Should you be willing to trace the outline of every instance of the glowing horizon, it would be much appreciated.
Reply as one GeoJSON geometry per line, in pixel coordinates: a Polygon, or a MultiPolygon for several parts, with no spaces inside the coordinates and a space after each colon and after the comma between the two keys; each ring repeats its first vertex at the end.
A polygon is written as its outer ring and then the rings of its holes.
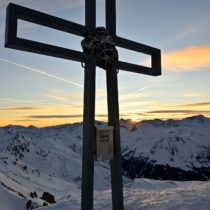
{"type": "MultiPolygon", "coordinates": [[[[56,106],[57,110],[63,110],[59,112],[52,112],[56,107],[13,107],[0,109],[0,114],[3,110],[6,113],[1,118],[0,126],[6,126],[11,124],[18,125],[28,126],[33,125],[37,127],[43,127],[56,125],[63,124],[82,122],[83,120],[82,108],[78,113],[76,108],[70,112],[71,108],[67,106],[59,106],[61,107],[56,106]],[[11,114],[11,112],[15,112],[17,114],[11,114]],[[10,114],[6,114],[7,111],[10,114]],[[65,114],[69,112],[71,114],[65,114]]],[[[164,119],[162,120],[171,119],[181,119],[197,115],[203,115],[210,118],[210,112],[209,108],[210,102],[202,102],[204,103],[190,104],[185,104],[174,106],[169,106],[169,105],[157,110],[141,112],[138,110],[134,110],[136,112],[120,113],[120,118],[121,118],[138,122],[143,120],[164,119]]],[[[107,113],[96,113],[95,120],[107,122],[107,113]]]]}
{"type": "MultiPolygon", "coordinates": [[[[191,116],[198,115],[210,116],[210,40],[209,22],[210,16],[210,0],[202,0],[202,2],[191,0],[189,6],[186,1],[179,4],[165,0],[158,0],[154,2],[133,0],[132,4],[122,0],[117,2],[117,34],[135,41],[160,48],[162,52],[162,77],[153,77],[120,71],[118,75],[120,118],[131,119],[138,121],[149,119],[180,119],[191,116]],[[154,14],[151,16],[151,8],[154,14]]],[[[81,122],[83,111],[83,95],[84,71],[80,63],[34,54],[4,48],[4,28],[6,7],[9,1],[5,0],[0,6],[0,94],[0,126],[5,126],[11,124],[42,127],[68,123],[81,122]]],[[[81,51],[80,39],[76,37],[45,28],[38,27],[34,24],[26,23],[22,21],[19,26],[18,36],[61,46],[81,51]]],[[[15,3],[69,20],[84,24],[84,1],[74,1],[64,2],[56,0],[51,4],[44,2],[37,3],[26,1],[15,0],[15,3]]],[[[97,68],[96,87],[96,120],[107,121],[106,77],[105,71],[97,68]]],[[[138,53],[131,53],[119,50],[120,59],[133,63],[148,65],[148,61],[138,53]]],[[[97,25],[104,25],[104,1],[97,1],[97,25]]]]}

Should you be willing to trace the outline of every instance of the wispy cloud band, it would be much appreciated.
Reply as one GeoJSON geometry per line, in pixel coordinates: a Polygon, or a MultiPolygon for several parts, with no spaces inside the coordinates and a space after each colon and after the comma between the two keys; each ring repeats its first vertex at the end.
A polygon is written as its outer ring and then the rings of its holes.
{"type": "MultiPolygon", "coordinates": [[[[162,55],[162,68],[165,69],[172,71],[180,71],[178,72],[185,71],[198,71],[206,69],[210,67],[210,46],[209,44],[207,45],[190,46],[188,47],[168,52],[164,52],[162,55]]],[[[142,63],[146,66],[151,62],[150,60],[146,60],[142,63]]]]}
{"type": "Polygon", "coordinates": [[[11,98],[0,98],[0,102],[8,102],[23,103],[31,103],[40,102],[40,101],[26,100],[11,98]]]}
{"type": "Polygon", "coordinates": [[[19,111],[17,110],[21,111],[30,110],[34,110],[43,109],[43,107],[11,107],[7,108],[0,108],[1,111],[19,111]]]}
{"type": "Polygon", "coordinates": [[[200,103],[194,103],[188,104],[180,105],[178,106],[188,107],[190,106],[193,107],[191,106],[196,107],[200,106],[198,107],[203,106],[209,106],[210,109],[210,102],[202,102],[200,103]]]}
{"type": "Polygon", "coordinates": [[[149,113],[157,114],[160,113],[158,114],[165,113],[193,113],[191,114],[195,113],[193,114],[205,113],[209,113],[210,115],[210,109],[209,111],[207,110],[157,110],[148,112],[149,113]]]}
{"type": "Polygon", "coordinates": [[[210,45],[206,45],[204,46],[193,46],[177,50],[170,52],[164,53],[162,57],[163,57],[163,68],[174,71],[198,71],[208,67],[210,67],[210,45]]]}
{"type": "MultiPolygon", "coordinates": [[[[84,116],[81,114],[76,114],[74,115],[38,115],[26,116],[27,118],[40,119],[56,118],[81,118],[84,116]]],[[[96,115],[96,117],[107,117],[107,115],[105,114],[100,114],[96,115]]]]}
{"type": "MultiPolygon", "coordinates": [[[[81,114],[67,115],[63,114],[65,115],[37,115],[25,116],[26,118],[39,119],[43,119],[58,118],[81,118],[84,116],[81,114]]],[[[96,114],[95,117],[100,118],[104,118],[106,117],[107,119],[108,115],[106,114],[96,114]]],[[[126,116],[128,115],[126,114],[120,114],[121,117],[126,116]]]]}
{"type": "Polygon", "coordinates": [[[8,60],[0,57],[0,60],[7,63],[20,67],[26,70],[32,71],[32,72],[40,74],[47,77],[52,78],[57,80],[62,81],[69,84],[82,88],[84,87],[81,84],[74,82],[70,80],[68,80],[59,76],[52,74],[50,74],[46,72],[42,71],[38,69],[34,68],[24,65],[8,60]]]}

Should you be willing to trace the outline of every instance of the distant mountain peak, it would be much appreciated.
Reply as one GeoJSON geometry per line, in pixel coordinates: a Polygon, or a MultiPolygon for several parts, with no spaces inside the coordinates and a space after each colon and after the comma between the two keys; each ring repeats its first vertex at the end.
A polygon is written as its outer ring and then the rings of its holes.
{"type": "Polygon", "coordinates": [[[185,120],[188,120],[200,122],[204,122],[208,120],[210,120],[210,119],[206,117],[203,115],[195,115],[197,116],[193,116],[185,118],[185,120]]]}

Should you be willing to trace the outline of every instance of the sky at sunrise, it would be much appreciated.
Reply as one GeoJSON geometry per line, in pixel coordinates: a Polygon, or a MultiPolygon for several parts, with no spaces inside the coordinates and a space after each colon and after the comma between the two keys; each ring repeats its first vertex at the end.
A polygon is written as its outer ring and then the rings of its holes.
{"type": "MultiPolygon", "coordinates": [[[[210,0],[117,0],[117,35],[135,41],[161,49],[162,57],[162,75],[157,77],[133,73],[119,70],[118,76],[119,100],[121,118],[137,120],[160,118],[164,119],[173,118],[177,119],[200,114],[210,117],[210,0]]],[[[4,47],[5,25],[6,7],[10,1],[0,0],[0,126],[15,124],[28,126],[33,125],[40,127],[82,121],[83,107],[83,94],[84,72],[81,63],[10,49],[4,47]]],[[[13,0],[14,3],[84,25],[85,17],[85,0],[13,0]]],[[[82,37],[80,37],[22,21],[18,21],[18,37],[21,37],[71,49],[82,51],[81,44],[82,37]]],[[[97,68],[96,83],[96,119],[107,121],[106,76],[104,70],[97,68]]],[[[143,65],[147,65],[150,57],[118,48],[120,60],[143,65]]],[[[105,0],[97,0],[97,26],[105,26],[105,0]]]]}

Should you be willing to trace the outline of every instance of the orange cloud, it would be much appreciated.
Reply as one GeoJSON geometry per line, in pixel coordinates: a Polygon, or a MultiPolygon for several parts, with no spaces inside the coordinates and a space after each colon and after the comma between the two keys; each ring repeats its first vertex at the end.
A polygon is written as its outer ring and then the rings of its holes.
{"type": "Polygon", "coordinates": [[[36,110],[45,108],[43,107],[10,107],[8,108],[1,108],[0,110],[3,111],[20,111],[31,110],[36,110]]]}
{"type": "Polygon", "coordinates": [[[182,49],[170,52],[164,53],[162,57],[162,60],[163,68],[170,70],[176,71],[180,71],[184,70],[189,71],[193,71],[203,69],[209,67],[210,67],[210,45],[205,45],[207,46],[195,46],[182,49]]]}
{"type": "Polygon", "coordinates": [[[206,110],[208,111],[202,110],[157,110],[155,111],[151,111],[147,113],[151,113],[157,114],[166,113],[183,113],[198,114],[210,114],[210,111],[206,110]]]}
{"type": "Polygon", "coordinates": [[[194,107],[207,106],[209,109],[210,105],[210,102],[202,102],[198,103],[194,103],[190,104],[178,105],[180,106],[187,107],[185,106],[190,107],[188,106],[194,107]]]}

